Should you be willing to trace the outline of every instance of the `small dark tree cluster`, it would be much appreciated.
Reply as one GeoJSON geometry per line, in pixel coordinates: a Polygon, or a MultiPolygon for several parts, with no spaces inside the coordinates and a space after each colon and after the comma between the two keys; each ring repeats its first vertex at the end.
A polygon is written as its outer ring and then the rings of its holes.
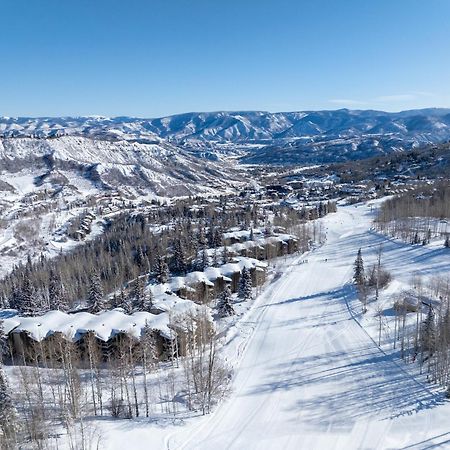
{"type": "Polygon", "coordinates": [[[353,279],[357,289],[359,297],[363,304],[363,310],[365,313],[366,309],[367,296],[366,289],[366,281],[364,265],[361,248],[359,249],[355,260],[354,267],[354,272],[353,279]]]}
{"type": "Polygon", "coordinates": [[[222,293],[220,294],[218,304],[218,313],[220,317],[225,317],[230,316],[235,314],[235,312],[232,303],[232,295],[230,287],[227,285],[222,293]]]}
{"type": "Polygon", "coordinates": [[[251,274],[249,270],[245,267],[244,267],[241,274],[239,286],[239,297],[243,299],[244,300],[248,300],[252,298],[252,288],[253,286],[251,274]]]}
{"type": "Polygon", "coordinates": [[[91,274],[89,286],[88,300],[87,298],[88,304],[88,308],[90,312],[95,314],[104,310],[105,306],[104,295],[101,281],[98,273],[95,271],[91,274]]]}

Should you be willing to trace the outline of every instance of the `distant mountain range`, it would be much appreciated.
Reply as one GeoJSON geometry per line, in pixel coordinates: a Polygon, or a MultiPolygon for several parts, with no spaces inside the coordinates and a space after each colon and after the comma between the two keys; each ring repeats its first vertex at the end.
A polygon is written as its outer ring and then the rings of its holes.
{"type": "Polygon", "coordinates": [[[116,141],[124,140],[148,144],[161,144],[166,141],[204,158],[215,159],[228,156],[239,157],[243,163],[285,164],[320,163],[352,160],[409,149],[426,144],[450,141],[450,109],[431,108],[393,113],[370,110],[348,110],[287,112],[274,113],[258,111],[230,112],[189,113],[154,119],[144,119],[128,117],[8,118],[0,118],[0,136],[7,139],[16,137],[51,138],[69,135],[116,141]]]}

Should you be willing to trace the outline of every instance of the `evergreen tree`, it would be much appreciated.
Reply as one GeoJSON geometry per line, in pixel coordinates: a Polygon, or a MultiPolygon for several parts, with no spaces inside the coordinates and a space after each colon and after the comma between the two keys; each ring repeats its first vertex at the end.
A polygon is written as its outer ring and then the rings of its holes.
{"type": "Polygon", "coordinates": [[[421,333],[421,345],[422,351],[427,351],[431,355],[433,354],[436,346],[436,330],[434,312],[433,308],[430,305],[427,316],[422,326],[421,333]]]}
{"type": "Polygon", "coordinates": [[[126,306],[127,300],[127,296],[123,288],[122,286],[118,297],[117,298],[117,307],[120,308],[127,309],[127,304],[126,306]]]}
{"type": "Polygon", "coordinates": [[[24,278],[19,295],[18,309],[20,313],[26,316],[32,316],[37,314],[40,312],[39,303],[36,293],[32,284],[30,280],[30,273],[27,273],[24,278]]]}
{"type": "Polygon", "coordinates": [[[252,288],[253,286],[251,274],[249,270],[245,267],[244,267],[242,271],[241,276],[239,282],[239,297],[243,299],[244,300],[248,300],[252,298],[252,288]]]}
{"type": "Polygon", "coordinates": [[[147,292],[145,289],[145,285],[142,278],[138,278],[135,283],[134,288],[134,303],[136,310],[150,312],[153,305],[153,300],[152,296],[151,291],[147,292]]]}
{"type": "Polygon", "coordinates": [[[134,290],[132,289],[127,292],[127,294],[122,295],[121,294],[119,307],[123,309],[125,314],[130,314],[133,312],[134,296],[134,290]]]}
{"type": "Polygon", "coordinates": [[[203,271],[210,267],[211,263],[206,247],[202,248],[201,257],[199,268],[200,271],[203,271]]]}
{"type": "Polygon", "coordinates": [[[218,312],[220,317],[224,317],[234,315],[235,313],[234,309],[232,305],[232,295],[230,287],[227,284],[224,290],[220,295],[219,297],[218,308],[218,312]]]}
{"type": "Polygon", "coordinates": [[[57,310],[66,311],[69,309],[64,292],[61,279],[59,275],[55,271],[51,270],[49,277],[49,306],[51,310],[57,310]]]}
{"type": "Polygon", "coordinates": [[[143,310],[141,309],[146,294],[145,291],[145,285],[144,280],[140,277],[138,277],[135,281],[133,287],[132,293],[133,299],[133,303],[134,307],[138,310],[143,310]]]}
{"type": "Polygon", "coordinates": [[[359,249],[357,255],[354,265],[354,274],[353,278],[357,288],[358,294],[360,300],[363,304],[363,312],[367,312],[367,295],[365,281],[366,281],[365,276],[364,266],[361,249],[359,249]]]}
{"type": "Polygon", "coordinates": [[[198,242],[200,246],[205,247],[207,243],[207,238],[206,240],[204,226],[200,222],[198,229],[198,242]]]}
{"type": "Polygon", "coordinates": [[[164,257],[160,256],[159,256],[156,263],[155,271],[156,279],[158,283],[166,283],[169,279],[169,270],[168,266],[164,257]]]}
{"type": "Polygon", "coordinates": [[[176,239],[173,244],[173,254],[171,264],[173,271],[178,274],[186,274],[187,270],[187,263],[186,258],[185,251],[180,239],[176,239]]]}
{"type": "Polygon", "coordinates": [[[20,291],[17,284],[16,279],[13,278],[11,285],[11,291],[9,299],[9,304],[10,308],[18,310],[20,310],[20,291]]]}
{"type": "Polygon", "coordinates": [[[359,249],[357,255],[354,265],[354,274],[353,278],[356,285],[359,286],[363,286],[365,281],[364,263],[363,262],[361,249],[359,249]]]}
{"type": "Polygon", "coordinates": [[[223,246],[222,258],[222,262],[223,264],[227,264],[229,261],[229,254],[228,249],[226,245],[223,246]]]}
{"type": "Polygon", "coordinates": [[[215,249],[214,242],[214,227],[212,223],[210,223],[209,226],[207,234],[207,242],[209,247],[214,247],[215,249]]]}
{"type": "Polygon", "coordinates": [[[222,234],[219,227],[218,229],[218,227],[214,229],[213,240],[213,245],[211,245],[215,248],[220,247],[222,244],[222,234]]]}
{"type": "Polygon", "coordinates": [[[145,291],[145,296],[143,297],[143,301],[141,305],[140,306],[140,310],[143,311],[147,312],[151,312],[151,311],[153,307],[153,295],[151,290],[149,289],[146,293],[145,291]]]}
{"type": "Polygon", "coordinates": [[[119,298],[116,293],[117,292],[114,292],[112,297],[110,303],[111,308],[114,309],[119,307],[119,298]]]}
{"type": "Polygon", "coordinates": [[[139,246],[136,251],[135,258],[135,264],[138,266],[141,271],[147,269],[146,264],[146,260],[142,250],[141,246],[139,246]]]}
{"type": "Polygon", "coordinates": [[[214,247],[213,254],[211,262],[212,267],[217,267],[219,263],[218,264],[218,260],[217,249],[215,248],[214,247]]]}
{"type": "Polygon", "coordinates": [[[88,297],[88,308],[90,312],[94,314],[104,310],[105,306],[103,298],[103,290],[99,274],[95,271],[91,272],[89,288],[88,297]]]}

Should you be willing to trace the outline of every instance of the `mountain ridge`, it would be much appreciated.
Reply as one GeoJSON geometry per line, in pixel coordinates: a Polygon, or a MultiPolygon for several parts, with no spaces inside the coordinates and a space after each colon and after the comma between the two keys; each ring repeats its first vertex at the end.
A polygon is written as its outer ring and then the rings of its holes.
{"type": "Polygon", "coordinates": [[[114,142],[79,136],[62,136],[49,139],[39,139],[28,137],[0,139],[0,173],[5,181],[25,175],[35,178],[33,183],[37,189],[41,184],[38,180],[50,180],[49,189],[76,190],[77,184],[84,185],[89,182],[90,189],[97,188],[118,191],[131,196],[150,194],[165,196],[193,195],[199,193],[227,189],[231,179],[236,184],[237,176],[230,166],[225,177],[223,173],[224,165],[202,159],[166,142],[151,144],[124,141],[114,142]]]}
{"type": "Polygon", "coordinates": [[[28,137],[33,138],[52,138],[64,136],[79,136],[102,140],[127,141],[160,145],[166,142],[207,159],[219,159],[225,156],[235,156],[245,163],[289,164],[344,161],[410,149],[416,147],[450,140],[450,108],[428,108],[395,112],[387,112],[375,110],[352,110],[348,109],[286,112],[242,111],[192,112],[157,118],[139,118],[124,116],[113,117],[95,116],[22,118],[0,117],[0,138],[28,137]]]}

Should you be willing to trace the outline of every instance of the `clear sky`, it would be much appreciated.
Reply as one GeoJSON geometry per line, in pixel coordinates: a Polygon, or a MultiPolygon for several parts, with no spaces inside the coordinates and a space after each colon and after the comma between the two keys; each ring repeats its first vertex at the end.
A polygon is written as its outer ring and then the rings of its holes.
{"type": "Polygon", "coordinates": [[[13,116],[100,115],[129,115],[143,117],[155,117],[189,111],[254,110],[284,111],[340,108],[397,110],[433,106],[450,106],[450,0],[109,0],[0,0],[0,115],[13,116]]]}

